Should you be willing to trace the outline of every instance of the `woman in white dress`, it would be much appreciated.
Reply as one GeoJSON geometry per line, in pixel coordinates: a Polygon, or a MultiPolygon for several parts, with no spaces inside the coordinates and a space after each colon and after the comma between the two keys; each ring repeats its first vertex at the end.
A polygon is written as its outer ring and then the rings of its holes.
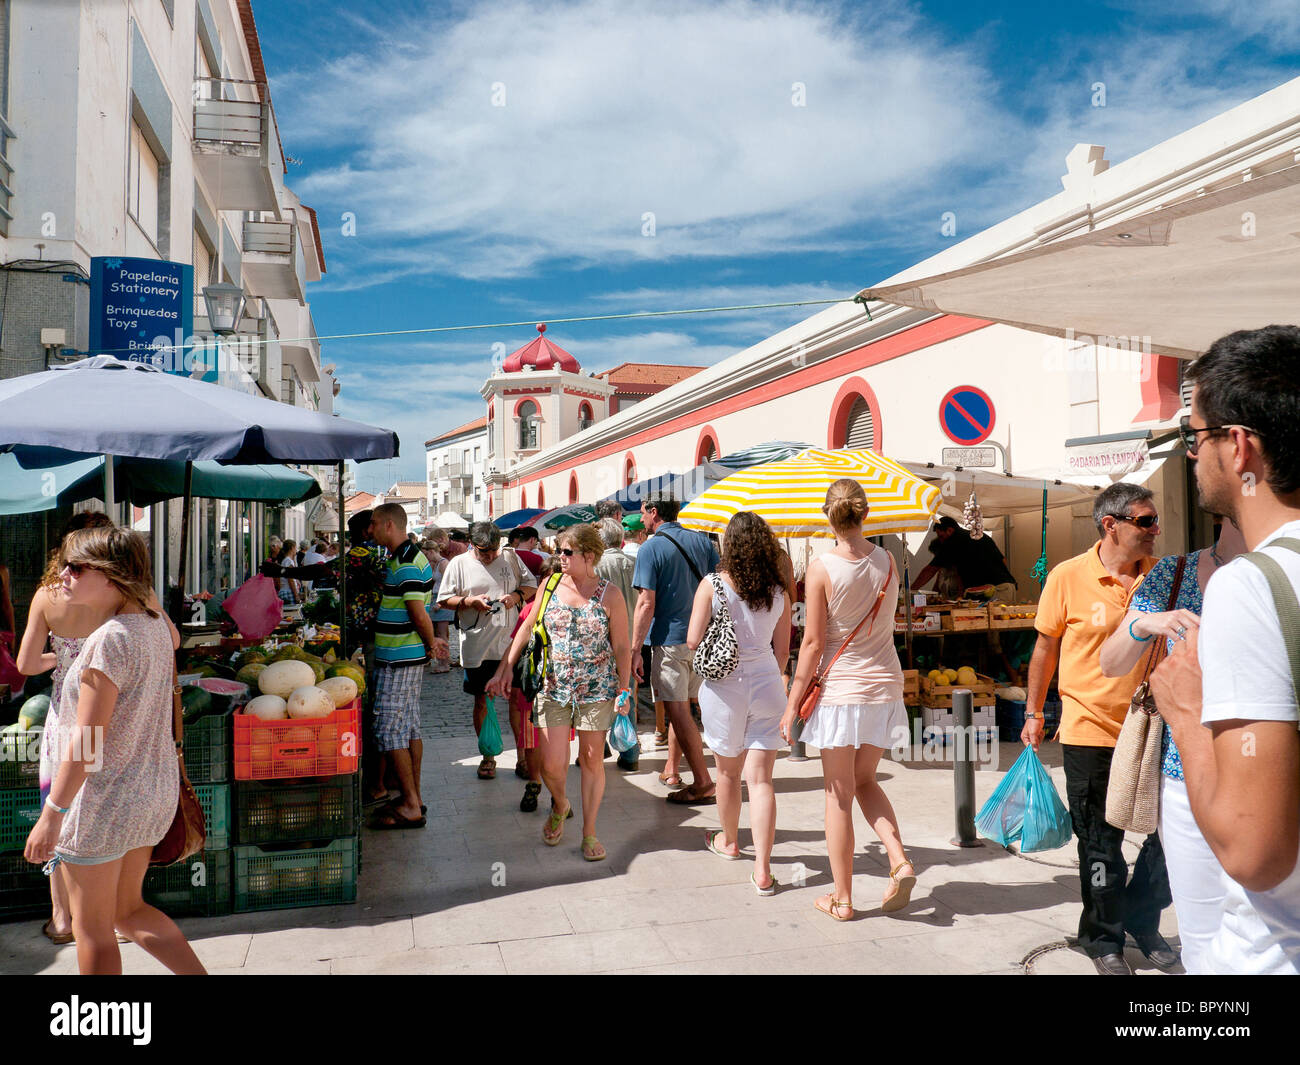
{"type": "Polygon", "coordinates": [[[773,895],[777,886],[769,865],[775,832],[776,804],[771,772],[778,752],[784,744],[779,729],[786,700],[781,666],[788,658],[790,636],[790,604],[784,589],[786,582],[781,550],[765,521],[753,512],[739,512],[730,519],[723,538],[717,585],[708,577],[700,583],[696,594],[686,642],[693,651],[700,643],[723,596],[736,632],[739,662],[735,671],[721,681],[704,680],[699,692],[704,741],[714,754],[717,773],[717,802],[722,829],[708,832],[707,845],[712,852],[728,860],[738,860],[742,775],[748,785],[755,865],[750,879],[759,895],[773,895]]]}
{"type": "Polygon", "coordinates": [[[837,920],[852,919],[852,871],[854,847],[852,808],[854,798],[887,851],[891,878],[882,902],[882,911],[895,911],[907,906],[916,879],[915,869],[903,849],[896,814],[876,779],[876,768],[884,750],[908,730],[902,694],[902,670],[894,647],[892,618],[898,595],[898,580],[890,553],[867,542],[860,529],[869,507],[864,491],[857,481],[845,477],[830,485],[823,507],[837,542],[833,550],[810,563],[806,581],[806,629],[780,730],[787,740],[815,672],[825,671],[822,693],[799,738],[820,750],[824,778],[826,838],[834,891],[815,900],[817,908],[837,920]]]}

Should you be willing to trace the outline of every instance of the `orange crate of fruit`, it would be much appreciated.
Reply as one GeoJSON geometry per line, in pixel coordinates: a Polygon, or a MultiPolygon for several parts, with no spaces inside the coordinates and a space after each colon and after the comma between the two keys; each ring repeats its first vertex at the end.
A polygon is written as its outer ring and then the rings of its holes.
{"type": "Polygon", "coordinates": [[[332,776],[356,773],[361,749],[361,703],[359,698],[324,718],[265,721],[249,714],[234,714],[233,722],[234,780],[258,780],[332,776]]]}
{"type": "Polygon", "coordinates": [[[1037,610],[1037,604],[1033,603],[1025,604],[994,604],[989,607],[990,621],[990,629],[1025,629],[1034,628],[1037,610]]]}

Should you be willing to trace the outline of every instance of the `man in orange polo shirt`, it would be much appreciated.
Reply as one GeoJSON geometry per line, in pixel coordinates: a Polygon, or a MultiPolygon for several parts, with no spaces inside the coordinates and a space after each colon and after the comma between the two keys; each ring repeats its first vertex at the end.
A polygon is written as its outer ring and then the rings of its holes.
{"type": "Polygon", "coordinates": [[[1125,833],[1105,821],[1106,791],[1113,752],[1131,697],[1141,680],[1143,661],[1128,675],[1110,679],[1101,672],[1100,648],[1126,615],[1135,588],[1154,564],[1154,546],[1160,523],[1149,489],[1119,482],[1099,493],[1092,513],[1101,538],[1091,549],[1057,566],[1049,575],[1040,598],[1036,624],[1038,637],[1029,668],[1026,721],[1021,739],[1037,749],[1043,737],[1043,705],[1049,683],[1058,666],[1062,713],[1059,737],[1063,745],[1068,804],[1078,845],[1082,902],[1078,941],[1101,975],[1132,974],[1123,952],[1126,932],[1133,935],[1144,955],[1161,970],[1175,967],[1179,956],[1158,933],[1160,912],[1172,902],[1164,856],[1158,836],[1152,833],[1143,844],[1131,878],[1121,849],[1125,833]]]}

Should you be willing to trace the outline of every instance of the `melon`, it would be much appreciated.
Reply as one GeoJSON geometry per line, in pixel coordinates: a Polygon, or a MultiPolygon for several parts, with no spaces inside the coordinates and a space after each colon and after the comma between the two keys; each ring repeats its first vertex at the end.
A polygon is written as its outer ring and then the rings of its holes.
{"type": "Polygon", "coordinates": [[[287,702],[288,716],[293,719],[305,719],[326,717],[333,713],[336,707],[333,696],[322,689],[313,685],[306,685],[293,690],[287,702]]]}
{"type": "Polygon", "coordinates": [[[262,720],[284,720],[288,717],[286,700],[275,694],[265,694],[252,699],[244,708],[244,713],[257,717],[262,720]]]}
{"type": "Polygon", "coordinates": [[[261,692],[279,696],[285,700],[298,688],[315,685],[315,672],[308,663],[286,659],[273,663],[260,673],[257,679],[258,686],[261,692]]]}
{"type": "Polygon", "coordinates": [[[18,723],[23,731],[39,726],[44,726],[50,705],[50,697],[46,694],[40,694],[31,697],[23,703],[18,716],[18,723]]]}
{"type": "Polygon", "coordinates": [[[258,677],[269,665],[264,662],[251,662],[242,666],[236,675],[236,680],[247,685],[251,688],[256,686],[258,677]]]}
{"type": "Polygon", "coordinates": [[[316,686],[330,695],[335,707],[343,707],[354,701],[357,696],[357,685],[351,677],[341,675],[327,678],[318,682],[316,686]]]}
{"type": "Polygon", "coordinates": [[[300,660],[311,666],[315,675],[315,679],[313,683],[318,683],[326,677],[326,666],[322,659],[310,654],[304,653],[296,657],[300,660]]]}
{"type": "Polygon", "coordinates": [[[349,661],[340,661],[328,667],[326,671],[326,679],[339,676],[346,676],[353,680],[356,685],[358,695],[364,695],[366,690],[364,671],[349,661]]]}

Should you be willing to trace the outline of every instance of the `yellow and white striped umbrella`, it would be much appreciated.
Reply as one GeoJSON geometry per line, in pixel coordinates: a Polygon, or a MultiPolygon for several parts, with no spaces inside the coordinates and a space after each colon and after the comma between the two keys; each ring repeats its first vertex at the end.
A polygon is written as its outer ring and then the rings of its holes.
{"type": "Polygon", "coordinates": [[[941,499],[939,490],[911,473],[892,460],[866,449],[831,451],[811,448],[791,458],[741,470],[712,486],[681,510],[679,521],[685,527],[721,535],[731,517],[739,511],[753,511],[765,519],[777,537],[830,537],[834,535],[821,508],[831,483],[845,477],[859,481],[866,493],[870,507],[862,531],[868,536],[928,530],[941,499]]]}

